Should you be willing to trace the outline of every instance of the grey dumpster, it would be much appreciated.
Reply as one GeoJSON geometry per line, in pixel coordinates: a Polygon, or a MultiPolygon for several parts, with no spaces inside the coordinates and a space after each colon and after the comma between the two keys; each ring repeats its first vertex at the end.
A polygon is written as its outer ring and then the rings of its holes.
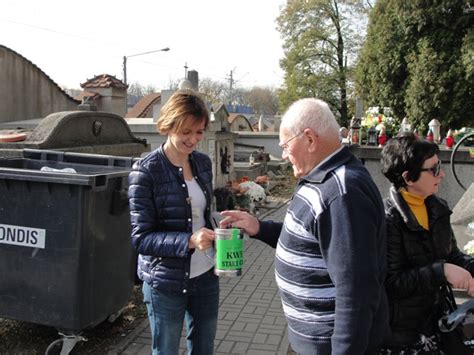
{"type": "Polygon", "coordinates": [[[96,325],[126,305],[132,293],[134,262],[129,238],[130,226],[126,195],[128,174],[133,162],[132,158],[41,150],[24,149],[22,157],[0,159],[0,317],[31,322],[54,327],[59,330],[74,334],[85,328],[96,325]]]}

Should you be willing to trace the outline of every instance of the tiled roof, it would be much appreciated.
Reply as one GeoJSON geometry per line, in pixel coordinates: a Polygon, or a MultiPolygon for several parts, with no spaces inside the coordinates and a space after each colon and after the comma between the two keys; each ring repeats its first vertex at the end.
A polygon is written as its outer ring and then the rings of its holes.
{"type": "Polygon", "coordinates": [[[80,84],[80,85],[83,89],[90,88],[107,88],[112,87],[121,89],[125,89],[129,86],[125,84],[122,81],[111,75],[107,74],[100,74],[102,75],[98,75],[91,79],[89,79],[84,83],[80,84]]]}
{"type": "Polygon", "coordinates": [[[145,96],[141,98],[131,110],[126,114],[125,118],[144,118],[153,116],[153,105],[161,101],[161,93],[154,93],[145,96]]]}

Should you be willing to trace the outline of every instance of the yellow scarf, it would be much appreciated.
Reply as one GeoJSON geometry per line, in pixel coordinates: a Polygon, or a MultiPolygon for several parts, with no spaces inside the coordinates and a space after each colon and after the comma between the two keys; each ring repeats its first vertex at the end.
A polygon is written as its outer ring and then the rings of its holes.
{"type": "Polygon", "coordinates": [[[410,193],[405,189],[401,189],[400,191],[404,199],[407,203],[411,210],[415,216],[418,222],[424,229],[429,230],[429,223],[427,209],[425,203],[425,198],[414,195],[410,193]]]}

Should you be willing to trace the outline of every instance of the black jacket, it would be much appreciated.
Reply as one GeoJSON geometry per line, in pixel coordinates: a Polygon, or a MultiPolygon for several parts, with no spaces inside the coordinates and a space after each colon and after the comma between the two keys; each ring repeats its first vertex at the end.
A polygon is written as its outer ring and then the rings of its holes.
{"type": "Polygon", "coordinates": [[[420,226],[411,210],[400,193],[392,187],[389,198],[384,201],[387,225],[387,270],[386,287],[390,308],[390,323],[392,332],[391,345],[409,344],[417,340],[420,333],[431,335],[437,332],[437,321],[440,316],[441,287],[447,283],[444,273],[444,262],[451,263],[462,267],[474,274],[474,259],[461,252],[458,247],[450,223],[451,212],[445,201],[433,195],[425,199],[429,220],[429,232],[420,226]]]}
{"type": "MultiPolygon", "coordinates": [[[[132,229],[132,243],[139,254],[138,268],[137,272],[140,279],[148,283],[156,289],[180,293],[186,293],[189,278],[191,251],[188,246],[189,240],[192,234],[192,212],[189,196],[182,169],[175,166],[166,158],[162,146],[135,164],[129,176],[129,200],[132,229]]],[[[209,157],[202,153],[195,151],[189,157],[194,177],[202,189],[207,200],[205,215],[206,227],[211,228],[209,216],[212,194],[212,166],[209,157]]]]}

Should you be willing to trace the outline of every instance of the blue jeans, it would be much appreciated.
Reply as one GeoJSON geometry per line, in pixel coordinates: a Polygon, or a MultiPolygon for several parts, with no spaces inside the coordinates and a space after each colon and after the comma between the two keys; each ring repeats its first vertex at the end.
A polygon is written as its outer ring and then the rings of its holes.
{"type": "Polygon", "coordinates": [[[186,334],[188,354],[204,355],[213,353],[215,333],[216,335],[219,297],[219,286],[218,277],[213,274],[213,268],[211,270],[195,278],[189,280],[189,286],[186,294],[179,294],[156,290],[144,281],[143,286],[144,302],[148,310],[152,339],[152,355],[173,355],[179,353],[179,343],[183,326],[183,320],[186,319],[186,334]]]}

